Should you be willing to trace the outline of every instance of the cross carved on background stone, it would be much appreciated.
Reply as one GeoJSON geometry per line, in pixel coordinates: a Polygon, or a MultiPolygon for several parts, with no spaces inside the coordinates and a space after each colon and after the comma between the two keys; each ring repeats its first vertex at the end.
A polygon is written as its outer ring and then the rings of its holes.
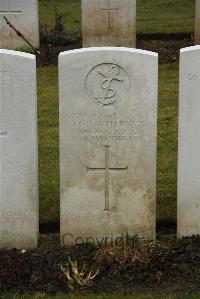
{"type": "Polygon", "coordinates": [[[108,23],[108,31],[110,31],[111,27],[111,14],[112,12],[116,12],[120,9],[117,7],[112,7],[110,3],[110,0],[107,0],[107,7],[103,8],[100,8],[100,10],[107,13],[108,23]]]}

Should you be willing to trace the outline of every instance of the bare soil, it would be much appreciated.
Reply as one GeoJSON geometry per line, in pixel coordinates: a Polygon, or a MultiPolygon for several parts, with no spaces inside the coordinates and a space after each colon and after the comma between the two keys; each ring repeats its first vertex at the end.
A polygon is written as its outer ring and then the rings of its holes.
{"type": "Polygon", "coordinates": [[[88,272],[92,269],[99,272],[92,284],[84,286],[74,286],[81,292],[94,292],[98,293],[107,292],[130,292],[134,291],[145,292],[163,292],[170,291],[181,292],[200,291],[200,236],[190,238],[186,238],[180,241],[176,240],[173,226],[169,225],[164,235],[165,225],[161,226],[161,230],[157,236],[157,242],[154,244],[145,244],[135,241],[131,244],[116,247],[107,245],[94,246],[93,244],[82,244],[71,247],[61,247],[59,243],[59,234],[55,233],[41,234],[38,249],[23,252],[15,249],[8,251],[0,251],[0,291],[17,291],[19,292],[40,291],[48,293],[68,292],[69,290],[66,278],[60,269],[60,264],[65,265],[69,256],[73,261],[77,260],[80,270],[84,263],[88,272]]]}

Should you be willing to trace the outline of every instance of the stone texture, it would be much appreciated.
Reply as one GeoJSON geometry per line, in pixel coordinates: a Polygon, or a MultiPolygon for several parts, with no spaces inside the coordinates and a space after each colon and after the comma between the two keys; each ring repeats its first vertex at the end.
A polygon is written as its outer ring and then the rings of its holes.
{"type": "Polygon", "coordinates": [[[155,235],[156,168],[157,107],[157,75],[158,59],[156,53],[126,48],[104,47],[70,51],[61,53],[59,57],[60,111],[60,146],[61,188],[61,242],[67,245],[88,240],[92,241],[102,240],[107,237],[115,238],[127,234],[154,239],[155,235]]]}
{"type": "Polygon", "coordinates": [[[26,42],[22,38],[18,37],[14,30],[9,27],[4,19],[4,15],[8,19],[11,24],[15,26],[17,30],[21,32],[24,36],[34,47],[39,48],[39,31],[38,8],[38,0],[0,0],[0,48],[7,49],[15,49],[18,47],[26,45],[26,42]]]}
{"type": "Polygon", "coordinates": [[[184,236],[190,236],[194,234],[200,234],[200,220],[199,216],[200,212],[200,153],[199,146],[200,148],[200,137],[199,133],[200,125],[200,100],[200,46],[195,46],[193,47],[185,48],[181,50],[180,59],[180,88],[179,109],[179,140],[178,163],[178,237],[180,238],[184,236]]]}
{"type": "Polygon", "coordinates": [[[15,248],[29,248],[37,246],[38,230],[38,196],[37,143],[37,122],[36,99],[36,64],[34,55],[18,52],[6,50],[0,50],[0,248],[6,249],[15,248]]]}
{"type": "Polygon", "coordinates": [[[200,0],[196,0],[195,13],[195,35],[194,33],[195,44],[200,44],[200,0]]]}
{"type": "Polygon", "coordinates": [[[136,0],[82,0],[82,27],[83,45],[84,47],[97,46],[114,46],[135,47],[136,43],[136,0]]]}

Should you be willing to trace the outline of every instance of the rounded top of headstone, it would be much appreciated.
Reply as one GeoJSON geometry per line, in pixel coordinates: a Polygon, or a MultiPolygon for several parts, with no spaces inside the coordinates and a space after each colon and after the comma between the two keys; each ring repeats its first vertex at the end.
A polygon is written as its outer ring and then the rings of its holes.
{"type": "Polygon", "coordinates": [[[196,45],[194,46],[187,47],[180,49],[181,54],[182,53],[191,51],[200,50],[200,45],[196,45]]]}
{"type": "Polygon", "coordinates": [[[35,55],[33,54],[31,54],[23,52],[11,50],[4,49],[0,49],[0,54],[4,54],[9,55],[27,58],[34,60],[35,60],[35,55]]]}
{"type": "Polygon", "coordinates": [[[158,57],[158,53],[157,53],[150,51],[133,48],[123,47],[91,47],[89,48],[85,48],[72,50],[66,51],[60,53],[59,56],[69,55],[72,54],[76,54],[88,52],[103,52],[108,51],[125,52],[134,53],[139,54],[151,56],[156,57],[158,57]]]}

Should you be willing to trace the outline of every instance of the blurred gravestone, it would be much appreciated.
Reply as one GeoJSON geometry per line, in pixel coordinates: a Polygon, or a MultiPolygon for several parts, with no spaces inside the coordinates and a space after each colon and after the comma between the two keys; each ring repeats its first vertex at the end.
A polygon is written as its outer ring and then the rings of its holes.
{"type": "Polygon", "coordinates": [[[135,47],[136,43],[136,0],[82,0],[82,25],[83,47],[98,46],[116,46],[135,47]]]}
{"type": "Polygon", "coordinates": [[[38,179],[37,166],[37,131],[36,90],[36,63],[34,55],[18,52],[6,50],[0,50],[0,248],[6,249],[19,248],[31,248],[37,246],[38,230],[38,188],[37,183],[38,179]]]}
{"type": "Polygon", "coordinates": [[[179,108],[179,141],[178,164],[178,237],[191,236],[194,234],[200,234],[200,223],[199,219],[200,211],[200,164],[200,137],[199,133],[200,125],[200,66],[200,46],[195,46],[193,47],[185,48],[181,50],[180,61],[180,89],[179,108]]]}
{"type": "Polygon", "coordinates": [[[4,15],[8,20],[18,31],[22,33],[25,38],[36,48],[40,47],[39,46],[39,31],[38,8],[38,0],[0,0],[0,48],[9,49],[15,49],[18,47],[26,45],[26,42],[16,34],[16,32],[11,28],[9,26],[4,18],[4,15]]]}

